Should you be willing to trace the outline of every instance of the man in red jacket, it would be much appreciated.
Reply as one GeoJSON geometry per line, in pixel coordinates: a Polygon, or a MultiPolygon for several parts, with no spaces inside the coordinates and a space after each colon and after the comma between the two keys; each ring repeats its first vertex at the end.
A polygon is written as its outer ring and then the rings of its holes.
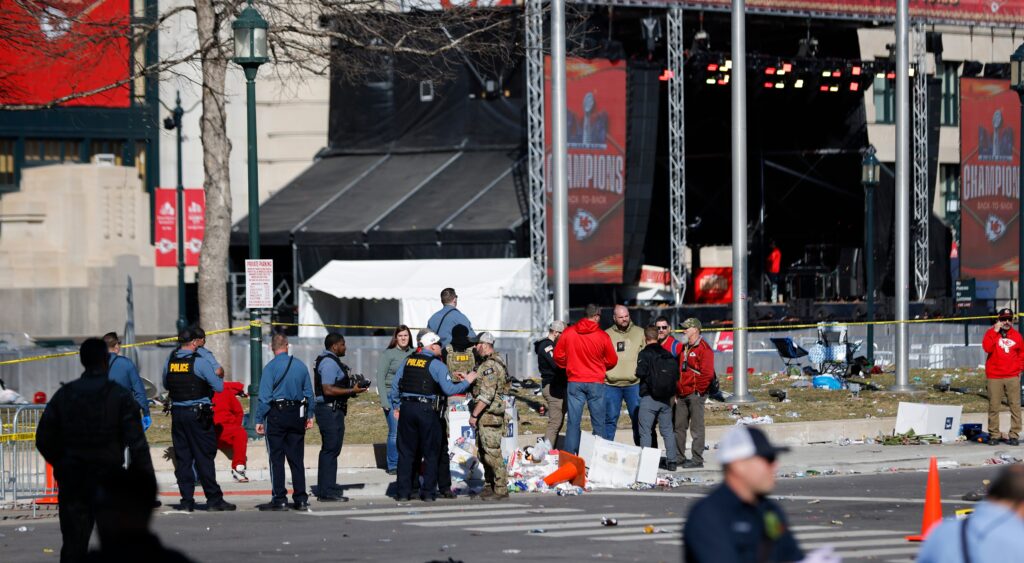
{"type": "Polygon", "coordinates": [[[610,337],[599,326],[601,311],[597,305],[589,304],[585,310],[585,318],[565,330],[557,342],[553,356],[555,363],[566,370],[568,383],[567,388],[568,418],[564,445],[567,452],[577,454],[580,442],[582,417],[584,404],[588,405],[593,435],[603,436],[606,417],[604,390],[605,373],[617,364],[618,358],[610,337]]]}
{"type": "Polygon", "coordinates": [[[695,318],[688,318],[683,323],[685,347],[680,363],[680,376],[677,386],[677,394],[674,413],[674,428],[677,445],[683,468],[703,468],[703,454],[705,442],[704,404],[707,396],[707,390],[714,376],[714,353],[710,346],[701,338],[701,322],[695,318]],[[692,438],[690,460],[685,460],[685,449],[688,429],[692,438]]]}
{"type": "Polygon", "coordinates": [[[999,414],[1002,409],[1001,403],[1005,399],[1009,406],[1011,415],[1011,425],[1006,444],[1013,446],[1018,445],[1021,428],[1021,372],[1024,367],[1024,338],[1013,326],[1014,313],[1006,307],[998,311],[998,321],[984,336],[982,345],[987,357],[985,368],[989,398],[988,423],[989,445],[998,445],[1002,437],[1000,430],[999,414]]]}
{"type": "Polygon", "coordinates": [[[244,483],[249,481],[245,473],[247,458],[247,444],[248,436],[243,426],[243,419],[244,413],[237,396],[245,395],[243,383],[238,382],[224,382],[224,390],[214,395],[213,400],[214,421],[217,438],[217,448],[226,453],[230,452],[232,459],[232,476],[238,482],[244,483]]]}

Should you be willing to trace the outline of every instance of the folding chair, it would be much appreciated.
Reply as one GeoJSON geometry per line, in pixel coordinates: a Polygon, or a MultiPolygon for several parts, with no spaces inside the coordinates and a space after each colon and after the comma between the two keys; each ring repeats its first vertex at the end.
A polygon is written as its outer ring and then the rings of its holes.
{"type": "Polygon", "coordinates": [[[793,338],[788,337],[782,338],[770,338],[771,343],[776,347],[779,357],[783,360],[787,373],[790,367],[795,367],[802,370],[799,360],[809,355],[808,351],[793,342],[793,338]]]}

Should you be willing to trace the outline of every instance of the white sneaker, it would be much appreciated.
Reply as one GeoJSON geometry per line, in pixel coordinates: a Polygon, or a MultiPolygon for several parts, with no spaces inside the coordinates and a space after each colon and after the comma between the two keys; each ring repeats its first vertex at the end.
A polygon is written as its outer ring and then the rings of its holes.
{"type": "Polygon", "coordinates": [[[243,483],[248,483],[249,481],[245,473],[246,466],[240,464],[235,467],[232,471],[232,476],[236,482],[243,483]]]}

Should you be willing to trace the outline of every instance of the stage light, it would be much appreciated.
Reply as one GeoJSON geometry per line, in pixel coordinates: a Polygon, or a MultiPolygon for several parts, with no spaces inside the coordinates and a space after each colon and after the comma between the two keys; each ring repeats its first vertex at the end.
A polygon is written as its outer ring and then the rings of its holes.
{"type": "Polygon", "coordinates": [[[788,63],[784,63],[782,66],[782,71],[786,73],[788,73],[792,71],[792,64],[788,63]]]}
{"type": "Polygon", "coordinates": [[[664,69],[663,73],[659,76],[659,80],[663,81],[667,81],[673,78],[674,76],[674,72],[670,69],[664,69]]]}
{"type": "Polygon", "coordinates": [[[886,78],[886,76],[884,72],[879,72],[875,75],[877,79],[882,79],[886,78]]]}
{"type": "Polygon", "coordinates": [[[859,83],[855,82],[851,82],[849,87],[850,91],[851,91],[855,92],[859,90],[859,83]]]}
{"type": "Polygon", "coordinates": [[[841,76],[841,72],[839,71],[833,71],[831,76],[834,78],[837,78],[841,76]]]}
{"type": "Polygon", "coordinates": [[[794,84],[794,88],[803,88],[804,84],[804,80],[802,79],[797,79],[794,84]]]}
{"type": "Polygon", "coordinates": [[[711,72],[715,72],[719,70],[719,65],[715,63],[711,63],[707,65],[707,71],[711,72]]]}
{"type": "Polygon", "coordinates": [[[775,74],[777,69],[774,67],[767,67],[765,70],[765,74],[768,75],[773,75],[775,74]]]}
{"type": "Polygon", "coordinates": [[[727,75],[723,78],[718,80],[717,84],[720,85],[725,85],[729,83],[729,76],[727,75]]]}
{"type": "Polygon", "coordinates": [[[777,89],[781,89],[785,88],[785,83],[783,82],[777,82],[774,87],[777,89]]]}
{"type": "Polygon", "coordinates": [[[838,86],[833,86],[829,88],[830,93],[831,92],[838,92],[838,86]]]}
{"type": "Polygon", "coordinates": [[[823,71],[822,73],[822,77],[827,78],[831,77],[831,72],[829,71],[823,71]]]}
{"type": "Polygon", "coordinates": [[[886,78],[891,80],[896,78],[896,73],[893,71],[889,71],[891,72],[887,73],[886,78]]]}
{"type": "Polygon", "coordinates": [[[862,70],[860,66],[853,66],[851,70],[851,74],[855,76],[857,76],[861,75],[862,70]]]}
{"type": "Polygon", "coordinates": [[[826,85],[821,85],[820,87],[820,91],[823,92],[827,92],[829,91],[829,87],[826,85]]]}
{"type": "Polygon", "coordinates": [[[764,84],[764,88],[770,89],[774,87],[774,83],[770,82],[765,82],[764,84]]]}
{"type": "Polygon", "coordinates": [[[727,59],[721,69],[723,73],[724,72],[727,72],[731,70],[732,66],[732,61],[729,59],[727,59]]]}
{"type": "Polygon", "coordinates": [[[909,76],[912,77],[915,75],[915,68],[912,66],[911,66],[908,71],[909,72],[909,76]]]}
{"type": "Polygon", "coordinates": [[[714,85],[716,81],[715,80],[714,78],[707,78],[706,81],[707,84],[714,85]]]}

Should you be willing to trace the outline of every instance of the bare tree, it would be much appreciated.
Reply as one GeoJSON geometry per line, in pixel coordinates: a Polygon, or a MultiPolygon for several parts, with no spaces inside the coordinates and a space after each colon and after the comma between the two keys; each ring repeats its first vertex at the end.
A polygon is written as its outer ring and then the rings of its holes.
{"type": "MultiPolygon", "coordinates": [[[[158,15],[155,20],[129,25],[126,18],[90,19],[89,7],[103,3],[97,0],[80,10],[63,12],[31,0],[14,0],[15,11],[0,14],[0,46],[15,45],[26,54],[25,61],[73,57],[84,40],[97,45],[107,42],[127,42],[132,52],[181,14],[194,14],[197,40],[194,46],[168,59],[133,67],[126,77],[87,88],[72,88],[69,94],[33,103],[3,103],[13,74],[0,69],[0,110],[22,110],[51,108],[122,87],[141,76],[182,75],[186,65],[200,65],[202,101],[201,133],[206,199],[206,229],[198,273],[200,315],[205,328],[212,330],[229,327],[230,319],[225,292],[228,279],[228,256],[232,205],[230,187],[229,158],[232,147],[227,134],[225,82],[232,51],[230,25],[244,5],[238,0],[196,0],[158,15]],[[48,26],[61,31],[60,41],[38,41],[38,33],[25,27],[26,19],[46,19],[48,26]]],[[[393,1],[349,0],[261,0],[254,5],[268,21],[271,61],[267,67],[280,76],[333,74],[350,81],[380,69],[381,58],[400,56],[413,59],[420,64],[403,66],[398,72],[413,68],[424,78],[443,78],[453,58],[445,55],[473,56],[496,61],[509,59],[518,47],[518,19],[508,9],[462,8],[447,10],[409,11],[393,1]]],[[[229,340],[226,334],[211,336],[207,345],[222,359],[230,374],[229,340]]]]}

